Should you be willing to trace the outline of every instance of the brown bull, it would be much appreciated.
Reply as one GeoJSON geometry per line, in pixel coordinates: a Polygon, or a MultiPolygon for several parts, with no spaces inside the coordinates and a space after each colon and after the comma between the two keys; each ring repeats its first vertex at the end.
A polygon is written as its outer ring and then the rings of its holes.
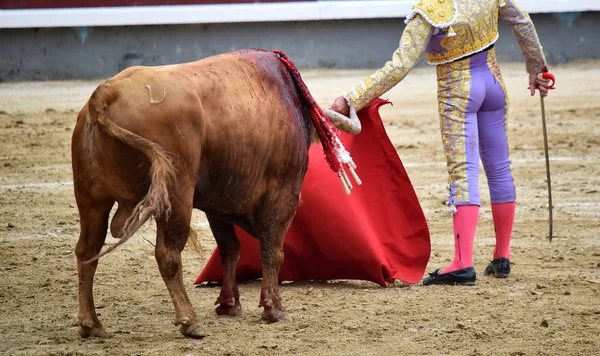
{"type": "MultiPolygon", "coordinates": [[[[240,255],[240,246],[234,231],[234,223],[260,240],[263,271],[260,306],[264,307],[262,319],[277,322],[285,313],[278,287],[278,272],[284,257],[282,251],[283,239],[299,205],[301,188],[308,164],[308,152],[315,126],[309,114],[312,100],[295,69],[287,67],[276,53],[259,50],[245,50],[207,58],[193,63],[156,67],[131,67],[98,86],[79,114],[72,139],[72,158],[75,195],[79,211],[81,232],[76,248],[79,283],[79,320],[81,336],[105,336],[105,331],[96,314],[93,298],[93,280],[99,257],[127,240],[151,217],[155,218],[157,229],[155,255],[159,269],[173,301],[177,324],[185,336],[199,338],[206,335],[185,291],[182,278],[181,252],[188,238],[192,209],[199,209],[205,212],[223,260],[224,278],[216,309],[217,314],[235,316],[242,311],[235,275],[236,264],[240,255]],[[119,206],[110,224],[111,234],[121,240],[100,254],[106,237],[110,211],[116,201],[119,206]]],[[[349,121],[331,116],[332,120],[341,130],[356,123],[356,117],[349,121]]],[[[325,138],[320,127],[321,141],[325,138]]]]}

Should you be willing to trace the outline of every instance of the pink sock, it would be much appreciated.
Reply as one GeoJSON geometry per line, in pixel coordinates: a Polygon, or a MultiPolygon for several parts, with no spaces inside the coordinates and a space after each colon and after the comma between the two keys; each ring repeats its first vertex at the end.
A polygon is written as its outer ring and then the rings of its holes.
{"type": "Polygon", "coordinates": [[[453,216],[453,221],[455,245],[455,254],[454,259],[450,266],[449,266],[439,273],[446,273],[470,267],[473,265],[473,247],[475,232],[479,216],[479,205],[465,205],[463,206],[457,206],[457,211],[453,216]]]}
{"type": "Polygon", "coordinates": [[[494,251],[493,259],[503,258],[510,259],[510,242],[512,233],[515,211],[515,202],[508,202],[510,203],[491,204],[493,220],[496,236],[496,243],[494,251]]]}

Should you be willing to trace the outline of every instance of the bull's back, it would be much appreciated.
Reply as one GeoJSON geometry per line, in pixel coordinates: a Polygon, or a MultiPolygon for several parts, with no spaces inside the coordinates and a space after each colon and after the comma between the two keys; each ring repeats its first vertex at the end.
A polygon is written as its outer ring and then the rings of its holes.
{"type": "Polygon", "coordinates": [[[300,97],[292,77],[276,55],[272,52],[252,51],[238,51],[182,66],[196,86],[200,103],[204,128],[203,133],[202,160],[197,187],[200,202],[207,205],[227,204],[239,197],[247,197],[249,205],[254,205],[270,189],[279,189],[281,185],[290,185],[299,190],[308,163],[308,148],[310,144],[310,131],[300,97]]]}
{"type": "MultiPolygon", "coordinates": [[[[231,121],[236,124],[265,126],[273,121],[273,113],[285,114],[292,118],[295,125],[305,121],[301,108],[301,102],[293,79],[277,55],[271,52],[252,50],[243,50],[212,57],[199,61],[181,65],[178,69],[189,77],[195,84],[204,112],[211,115],[222,114],[219,124],[225,121],[231,121]]],[[[283,126],[290,122],[275,122],[283,126]]],[[[212,118],[207,118],[207,123],[211,122],[212,118]]]]}
{"type": "Polygon", "coordinates": [[[271,52],[256,50],[244,50],[211,57],[191,63],[154,67],[131,67],[113,78],[106,84],[119,93],[118,100],[110,104],[111,117],[121,126],[128,128],[146,138],[164,140],[157,136],[156,127],[163,131],[177,126],[180,138],[187,133],[199,132],[202,137],[197,137],[210,147],[217,146],[223,140],[228,140],[232,143],[260,145],[283,137],[291,139],[301,136],[307,138],[305,114],[293,79],[277,56],[271,52]]]}
{"type": "MultiPolygon", "coordinates": [[[[106,102],[89,103],[98,106],[103,106],[107,117],[121,127],[158,144],[176,158],[180,174],[196,180],[196,194],[205,208],[218,210],[236,206],[234,213],[242,212],[244,205],[253,205],[270,189],[278,189],[281,184],[290,184],[299,189],[307,164],[310,133],[294,81],[276,55],[272,52],[248,50],[214,56],[196,62],[155,67],[134,67],[126,69],[103,84],[96,92],[108,93],[106,102]],[[239,203],[240,196],[245,200],[239,203]]],[[[114,164],[102,154],[98,158],[104,166],[109,165],[120,174],[130,175],[135,162],[114,164]]],[[[119,147],[135,160],[135,152],[119,143],[107,143],[114,147],[119,147]]],[[[144,172],[138,172],[141,178],[144,172]]]]}
{"type": "Polygon", "coordinates": [[[116,200],[128,200],[135,201],[141,199],[147,190],[150,165],[149,159],[141,152],[118,138],[107,134],[106,124],[101,121],[112,123],[144,139],[157,144],[172,156],[177,167],[190,167],[179,171],[181,176],[194,177],[198,163],[200,139],[202,128],[197,126],[198,102],[193,86],[165,66],[156,68],[148,67],[131,67],[119,73],[103,83],[94,91],[86,104],[80,112],[72,140],[73,155],[77,162],[73,172],[80,181],[91,181],[89,186],[99,192],[105,192],[116,200]]]}

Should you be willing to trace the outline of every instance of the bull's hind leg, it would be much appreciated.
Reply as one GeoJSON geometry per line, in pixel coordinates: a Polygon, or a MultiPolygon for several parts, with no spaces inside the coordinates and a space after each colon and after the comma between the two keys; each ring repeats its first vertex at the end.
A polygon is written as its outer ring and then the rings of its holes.
{"type": "Polygon", "coordinates": [[[226,223],[211,216],[207,216],[212,231],[218,246],[223,268],[223,283],[220,294],[215,303],[217,306],[215,310],[218,315],[236,316],[242,313],[242,307],[238,288],[236,282],[236,278],[235,269],[240,256],[240,245],[232,224],[226,223]]]}
{"type": "Polygon", "coordinates": [[[86,338],[90,336],[104,337],[107,335],[101,323],[96,315],[93,296],[93,280],[98,263],[98,259],[88,264],[84,262],[98,254],[103,246],[107,232],[109,215],[114,202],[110,201],[99,202],[97,201],[87,201],[83,203],[78,199],[79,212],[80,216],[80,236],[76,246],[76,250],[79,285],[78,284],[79,303],[78,324],[80,327],[79,332],[82,337],[86,338]]]}
{"type": "Polygon", "coordinates": [[[171,193],[172,210],[171,215],[167,221],[164,216],[157,220],[157,237],[155,255],[161,275],[173,301],[176,315],[175,325],[180,325],[180,331],[185,336],[193,338],[204,338],[207,334],[202,327],[188,297],[183,283],[181,253],[186,244],[189,234],[192,209],[193,188],[186,192],[179,188],[176,194],[171,193]]]}
{"type": "Polygon", "coordinates": [[[255,216],[258,223],[253,227],[260,242],[261,251],[263,279],[261,289],[260,301],[259,306],[265,307],[261,316],[264,321],[275,322],[285,318],[285,309],[283,305],[283,299],[280,294],[278,280],[278,276],[280,267],[284,260],[283,247],[283,240],[295,214],[299,201],[299,195],[295,195],[291,193],[280,193],[278,195],[274,194],[267,198],[260,209],[255,216]]]}

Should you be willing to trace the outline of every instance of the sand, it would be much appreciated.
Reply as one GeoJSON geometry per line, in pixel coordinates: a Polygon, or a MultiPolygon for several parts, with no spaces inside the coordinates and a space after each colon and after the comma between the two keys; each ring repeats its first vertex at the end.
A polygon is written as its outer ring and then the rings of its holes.
{"type": "MultiPolygon", "coordinates": [[[[260,281],[240,285],[245,314],[237,318],[216,317],[213,308],[220,288],[191,286],[216,246],[202,212],[195,211],[192,222],[205,248],[204,257],[184,250],[184,278],[189,296],[210,335],[202,340],[185,339],[174,325],[173,306],[153,257],[154,223],[148,223],[126,244],[100,261],[95,281],[95,297],[99,315],[111,337],[81,339],[74,324],[77,313],[77,279],[74,249],[79,233],[79,220],[74,198],[70,157],[70,140],[78,111],[100,81],[0,83],[0,355],[84,354],[207,355],[593,355],[600,350],[600,128],[600,88],[598,62],[587,62],[552,68],[558,79],[557,88],[546,101],[554,204],[554,240],[549,244],[546,181],[539,97],[528,96],[526,73],[522,64],[501,64],[511,99],[509,139],[518,199],[511,258],[514,273],[504,280],[483,276],[483,270],[492,257],[494,238],[485,176],[481,175],[482,206],[475,244],[474,264],[479,275],[476,287],[394,285],[386,288],[364,281],[293,282],[281,286],[289,318],[271,325],[259,321],[262,309],[258,307],[260,281]]],[[[435,74],[433,68],[417,68],[401,83],[383,96],[395,104],[380,109],[387,131],[410,176],[431,229],[432,252],[427,271],[446,266],[454,255],[450,215],[444,211],[446,175],[437,115],[435,74]]],[[[301,72],[318,103],[328,107],[336,96],[372,71],[307,70],[301,72]]]]}

